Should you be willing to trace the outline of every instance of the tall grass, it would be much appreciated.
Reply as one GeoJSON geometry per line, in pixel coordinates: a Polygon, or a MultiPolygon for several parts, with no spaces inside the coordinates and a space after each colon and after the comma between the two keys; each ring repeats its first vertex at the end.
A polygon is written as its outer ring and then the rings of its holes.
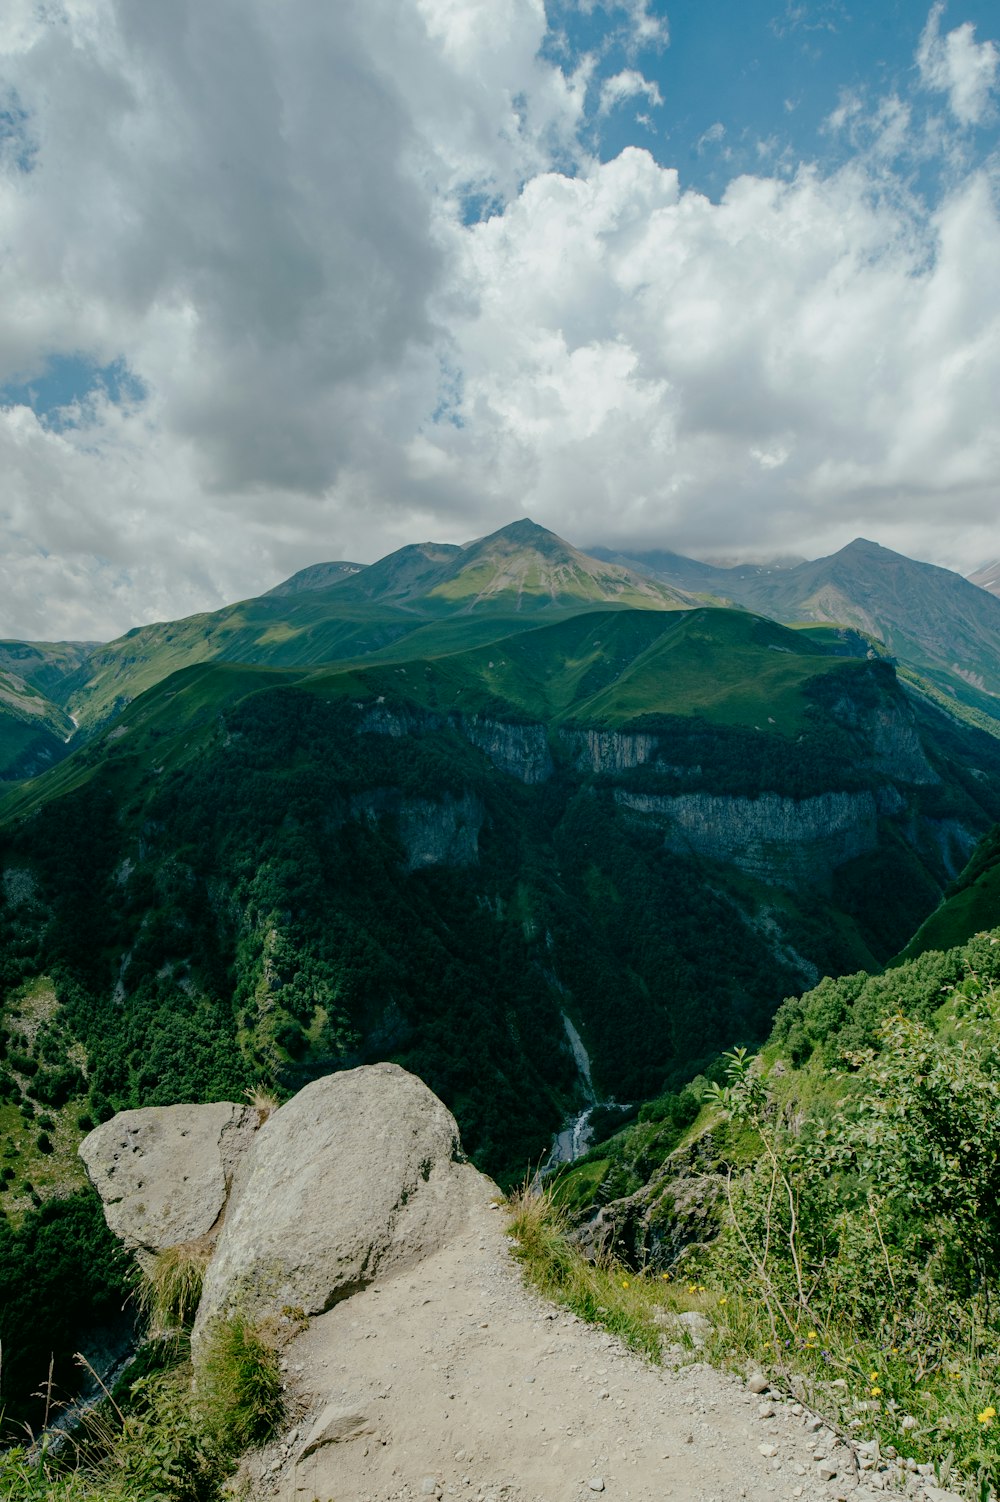
{"type": "Polygon", "coordinates": [[[527,1185],[509,1200],[510,1219],[509,1232],[515,1240],[514,1254],[531,1282],[544,1294],[561,1303],[580,1318],[601,1326],[655,1363],[661,1360],[661,1327],[656,1314],[666,1308],[666,1286],[633,1273],[611,1258],[588,1261],[570,1239],[565,1213],[554,1203],[550,1189],[534,1193],[527,1185]]]}
{"type": "Polygon", "coordinates": [[[142,1268],[137,1263],[133,1284],[134,1296],[142,1316],[153,1331],[190,1328],[194,1320],[201,1294],[204,1275],[211,1253],[211,1245],[204,1239],[167,1247],[161,1251],[142,1268]]]}
{"type": "Polygon", "coordinates": [[[199,1398],[221,1443],[234,1453],[265,1442],[279,1430],[285,1417],[281,1372],[275,1343],[268,1339],[263,1329],[242,1314],[236,1313],[216,1322],[209,1333],[208,1344],[198,1374],[199,1398]]]}

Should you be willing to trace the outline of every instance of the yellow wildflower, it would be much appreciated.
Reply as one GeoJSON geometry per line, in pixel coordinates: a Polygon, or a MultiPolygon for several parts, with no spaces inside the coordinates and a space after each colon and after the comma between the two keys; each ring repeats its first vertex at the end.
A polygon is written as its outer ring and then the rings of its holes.
{"type": "Polygon", "coordinates": [[[621,1285],[623,1289],[628,1289],[630,1285],[628,1280],[623,1280],[621,1285]]]}
{"type": "Polygon", "coordinates": [[[870,1372],[870,1381],[873,1383],[877,1383],[879,1379],[878,1372],[870,1372]]]}
{"type": "Polygon", "coordinates": [[[876,1398],[880,1396],[882,1391],[881,1387],[875,1386],[871,1386],[870,1393],[871,1397],[876,1398]]]}

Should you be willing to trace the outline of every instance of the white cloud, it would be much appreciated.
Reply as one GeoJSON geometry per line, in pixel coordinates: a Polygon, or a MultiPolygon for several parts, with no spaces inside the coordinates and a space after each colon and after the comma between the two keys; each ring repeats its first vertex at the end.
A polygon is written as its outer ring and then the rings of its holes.
{"type": "Polygon", "coordinates": [[[637,69],[626,69],[602,81],[600,92],[599,112],[605,114],[618,105],[632,98],[644,97],[651,106],[662,106],[663,102],[661,93],[656,83],[645,78],[637,69]]]}
{"type": "Polygon", "coordinates": [[[992,40],[976,43],[974,26],[967,21],[942,37],[941,22],[945,9],[944,0],[936,0],[929,14],[917,54],[917,62],[922,82],[930,89],[947,94],[949,107],[961,125],[981,124],[994,110],[993,95],[1000,71],[1000,47],[992,40]]]}
{"type": "MultiPolygon", "coordinates": [[[[993,395],[1000,386],[1000,216],[989,175],[962,171],[932,216],[891,178],[892,143],[907,128],[903,107],[889,100],[867,136],[886,142],[835,174],[771,167],[733,182],[718,204],[683,189],[676,173],[635,148],[601,165],[579,147],[592,58],[566,72],[540,55],[547,20],[541,0],[214,0],[132,5],[123,0],[7,0],[0,18],[4,92],[22,111],[20,144],[0,162],[0,381],[40,376],[50,355],[77,353],[101,365],[124,358],[147,394],[127,405],[97,391],[64,426],[47,426],[23,405],[0,411],[0,634],[97,636],[249,594],[319,557],[371,558],[417,536],[470,537],[525,511],[574,539],[656,543],[702,552],[833,548],[859,532],[924,556],[961,562],[992,555],[1000,463],[993,395]],[[473,198],[494,210],[474,223],[473,198]]],[[[654,84],[632,67],[603,82],[609,98],[656,100],[654,84]]],[[[612,8],[635,29],[657,19],[641,0],[612,8]]],[[[859,113],[845,100],[842,127],[849,134],[859,113]]]]}
{"type": "Polygon", "coordinates": [[[993,523],[1000,454],[992,413],[1000,372],[1000,222],[987,178],[974,176],[924,227],[904,207],[873,196],[868,178],[854,168],[827,179],[803,170],[788,184],[749,176],[732,183],[720,204],[680,190],[676,175],[632,149],[575,181],[552,175],[534,180],[504,215],[471,231],[467,276],[480,290],[476,315],[457,331],[464,386],[461,427],[432,437],[449,457],[456,482],[469,484],[480,457],[497,521],[518,501],[529,512],[576,537],[653,540],[698,552],[735,546],[835,547],[860,531],[940,557],[953,550],[960,515],[972,558],[993,523]]]}

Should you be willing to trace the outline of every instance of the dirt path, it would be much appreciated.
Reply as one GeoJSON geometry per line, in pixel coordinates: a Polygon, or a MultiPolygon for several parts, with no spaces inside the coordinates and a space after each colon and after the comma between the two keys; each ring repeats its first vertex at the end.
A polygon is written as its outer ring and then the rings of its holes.
{"type": "MultiPolygon", "coordinates": [[[[787,1404],[751,1394],[740,1381],[700,1364],[654,1369],[601,1331],[548,1304],[524,1286],[506,1240],[504,1218],[485,1194],[472,1207],[467,1230],[443,1250],[389,1281],[381,1281],[320,1317],[286,1348],[289,1385],[303,1405],[303,1416],[284,1442],[262,1453],[252,1468],[256,1491],[292,1502],[409,1502],[432,1497],[465,1498],[473,1502],[639,1502],[770,1502],[774,1499],[848,1497],[857,1502],[886,1496],[873,1476],[859,1484],[830,1433],[809,1428],[809,1417],[787,1404]],[[318,1426],[329,1438],[305,1455],[318,1426]]],[[[909,1495],[934,1498],[934,1490],[912,1476],[909,1495]]]]}

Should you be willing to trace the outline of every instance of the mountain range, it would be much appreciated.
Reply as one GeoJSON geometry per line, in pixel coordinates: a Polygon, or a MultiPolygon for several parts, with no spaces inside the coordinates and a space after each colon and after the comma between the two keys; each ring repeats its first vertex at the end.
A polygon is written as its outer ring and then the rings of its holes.
{"type": "Polygon", "coordinates": [[[223,661],[283,668],[312,668],[327,663],[439,658],[590,609],[692,610],[707,604],[735,605],[811,632],[825,647],[892,657],[909,686],[988,730],[1000,722],[1000,599],[948,571],[919,563],[860,539],[828,558],[779,566],[743,565],[724,568],[660,551],[623,559],[597,547],[588,555],[526,519],[464,546],[431,543],[404,547],[369,566],[346,561],[312,565],[257,598],[180,620],[137,627],[109,644],[0,642],[0,779],[19,781],[36,774],[115,717],[137,696],[179,669],[201,662],[223,661]]]}
{"type": "MultiPolygon", "coordinates": [[[[82,1089],[95,1116],[138,1103],[227,1096],[261,1082],[284,1090],[350,1062],[391,1057],[420,1073],[455,1108],[477,1161],[503,1175],[536,1155],[580,1089],[563,1017],[584,1033],[604,1091],[637,1100],[687,1076],[735,1038],[761,1038],[780,999],[825,974],[880,966],[906,944],[1000,815],[1000,739],[974,725],[975,711],[900,672],[864,622],[791,628],[741,607],[702,604],[699,591],[608,560],[592,559],[524,521],[468,547],[407,547],[368,568],[344,562],[306,571],[269,595],[211,614],[140,629],[102,648],[6,645],[28,691],[81,722],[62,758],[39,776],[11,782],[0,811],[0,981],[8,998],[51,984],[51,1021],[0,1075],[0,1140],[32,1098],[79,1113],[82,1089]]],[[[934,576],[944,611],[975,587],[934,576]]],[[[30,1179],[37,1194],[56,1166],[36,1161],[30,1179]]],[[[893,577],[924,567],[887,555],[893,577]]]]}

